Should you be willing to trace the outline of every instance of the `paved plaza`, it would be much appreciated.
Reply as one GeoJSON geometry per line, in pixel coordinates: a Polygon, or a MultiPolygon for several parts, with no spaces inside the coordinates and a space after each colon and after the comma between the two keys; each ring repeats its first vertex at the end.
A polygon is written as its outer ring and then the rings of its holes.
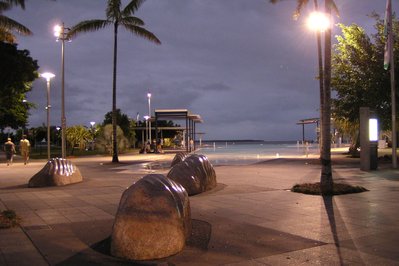
{"type": "Polygon", "coordinates": [[[0,230],[0,265],[190,265],[399,265],[399,207],[399,170],[391,170],[389,164],[381,165],[379,171],[365,172],[359,170],[359,160],[345,158],[340,155],[334,155],[334,181],[367,187],[368,192],[330,197],[304,195],[288,191],[295,183],[319,182],[320,168],[317,158],[281,158],[250,165],[215,166],[218,184],[212,191],[190,197],[193,225],[192,235],[183,251],[177,255],[157,261],[127,262],[108,255],[109,237],[112,230],[113,220],[123,191],[141,177],[149,173],[167,173],[167,166],[174,154],[120,156],[120,164],[110,164],[111,158],[98,156],[75,159],[71,159],[79,168],[84,178],[82,183],[59,187],[27,188],[28,180],[45,165],[45,160],[33,160],[27,166],[18,158],[12,166],[7,167],[3,160],[0,164],[0,210],[12,209],[23,219],[20,227],[0,230]]]}

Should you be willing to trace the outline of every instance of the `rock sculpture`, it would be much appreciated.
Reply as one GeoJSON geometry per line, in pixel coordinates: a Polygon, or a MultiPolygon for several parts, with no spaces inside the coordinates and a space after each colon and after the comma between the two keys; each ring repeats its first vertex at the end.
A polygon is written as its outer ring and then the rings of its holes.
{"type": "Polygon", "coordinates": [[[177,164],[183,161],[184,161],[184,159],[188,157],[189,154],[186,152],[177,152],[175,156],[172,161],[171,166],[172,167],[177,164]]]}
{"type": "Polygon", "coordinates": [[[191,235],[191,216],[189,200],[187,193],[182,186],[162,175],[158,174],[151,174],[144,177],[128,188],[122,195],[113,228],[111,239],[111,255],[130,260],[149,260],[167,257],[179,252],[184,248],[186,240],[191,235]]]}
{"type": "Polygon", "coordinates": [[[192,154],[184,159],[183,161],[173,166],[167,175],[169,178],[182,185],[190,196],[204,192],[216,187],[217,184],[216,179],[216,174],[211,163],[205,155],[192,154]]]}
{"type": "Polygon", "coordinates": [[[28,186],[31,187],[61,186],[75,183],[82,182],[83,178],[79,170],[70,160],[59,158],[53,158],[48,161],[44,167],[29,180],[28,186]]]}

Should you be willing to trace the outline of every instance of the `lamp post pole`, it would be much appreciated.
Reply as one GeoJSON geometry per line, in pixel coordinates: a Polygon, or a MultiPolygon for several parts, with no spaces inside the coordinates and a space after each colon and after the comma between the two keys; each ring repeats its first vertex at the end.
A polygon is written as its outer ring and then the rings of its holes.
{"type": "Polygon", "coordinates": [[[151,117],[151,93],[149,93],[151,92],[147,93],[148,103],[148,113],[149,119],[148,123],[149,131],[149,139],[150,145],[152,144],[151,129],[151,119],[150,121],[151,117]]]}
{"type": "Polygon", "coordinates": [[[51,109],[50,100],[50,82],[51,78],[55,77],[55,75],[51,73],[47,72],[40,75],[47,80],[47,103],[46,107],[47,113],[47,159],[50,160],[50,107],[51,109]]]}
{"type": "Polygon", "coordinates": [[[64,26],[63,22],[62,25],[56,25],[54,28],[54,34],[57,38],[57,41],[61,39],[61,65],[62,69],[61,86],[61,126],[62,130],[61,134],[62,134],[61,138],[62,138],[61,144],[62,150],[62,158],[65,159],[66,157],[66,126],[65,105],[65,62],[64,58],[65,50],[65,40],[69,41],[70,40],[67,35],[67,31],[70,29],[64,26]]]}
{"type": "Polygon", "coordinates": [[[145,136],[147,140],[145,141],[144,146],[144,153],[146,153],[147,147],[147,143],[149,138],[148,137],[148,133],[147,129],[148,125],[149,116],[144,116],[145,122],[146,120],[146,125],[145,136]]]}
{"type": "Polygon", "coordinates": [[[93,121],[90,122],[91,127],[92,139],[92,150],[94,150],[94,149],[95,143],[94,145],[95,137],[95,130],[94,128],[95,122],[93,121]]]}
{"type": "Polygon", "coordinates": [[[323,120],[324,100],[324,75],[323,62],[321,42],[321,33],[325,31],[330,25],[330,21],[327,15],[323,13],[318,11],[317,1],[315,1],[315,10],[317,11],[311,13],[308,19],[308,27],[312,30],[316,32],[316,33],[318,60],[319,88],[320,94],[320,107],[319,130],[319,140],[318,138],[319,143],[320,157],[323,149],[323,143],[322,139],[323,133],[323,120]]]}

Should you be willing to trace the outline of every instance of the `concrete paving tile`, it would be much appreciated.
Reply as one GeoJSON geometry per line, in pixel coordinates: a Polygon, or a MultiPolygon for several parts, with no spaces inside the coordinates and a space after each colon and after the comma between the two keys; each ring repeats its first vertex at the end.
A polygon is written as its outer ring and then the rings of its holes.
{"type": "Polygon", "coordinates": [[[50,225],[54,224],[58,224],[67,223],[71,221],[65,217],[61,216],[54,216],[52,217],[42,217],[42,218],[45,223],[50,225]]]}
{"type": "Polygon", "coordinates": [[[82,222],[89,221],[93,220],[92,217],[89,216],[82,213],[83,214],[75,214],[65,215],[65,218],[69,220],[71,222],[82,222]]]}

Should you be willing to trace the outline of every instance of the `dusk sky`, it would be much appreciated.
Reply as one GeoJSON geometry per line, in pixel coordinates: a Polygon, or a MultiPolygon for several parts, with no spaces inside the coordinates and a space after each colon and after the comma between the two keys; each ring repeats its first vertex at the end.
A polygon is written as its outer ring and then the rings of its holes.
{"type": "MultiPolygon", "coordinates": [[[[145,28],[154,33],[161,41],[163,45],[157,45],[129,33],[121,28],[119,32],[117,88],[117,106],[122,112],[135,119],[138,112],[141,118],[148,113],[147,91],[152,92],[151,109],[188,109],[203,118],[204,123],[197,126],[197,131],[205,133],[204,139],[251,139],[274,140],[298,140],[302,138],[302,129],[296,124],[300,119],[319,117],[319,90],[317,77],[317,55],[315,35],[306,28],[306,17],[313,8],[312,0],[297,21],[292,20],[292,14],[296,6],[296,0],[289,0],[273,5],[267,0],[147,0],[135,15],[146,22],[145,28]]],[[[65,57],[65,71],[66,117],[68,126],[80,124],[88,126],[90,121],[102,123],[104,115],[112,109],[112,85],[113,27],[81,35],[66,44],[65,57]]],[[[56,42],[52,32],[55,24],[63,22],[69,28],[83,20],[105,18],[106,0],[26,0],[26,9],[15,8],[3,14],[29,27],[34,34],[30,37],[17,36],[20,49],[28,49],[34,59],[38,60],[41,72],[52,71],[56,76],[51,83],[51,125],[60,125],[61,101],[61,42],[56,42]]],[[[356,23],[372,34],[375,21],[366,15],[374,11],[384,16],[385,0],[335,0],[340,12],[340,18],[335,17],[335,23],[356,23]]],[[[34,81],[33,90],[27,95],[27,100],[37,104],[37,108],[30,111],[29,126],[38,126],[46,122],[46,83],[44,79],[34,81]]],[[[314,137],[314,126],[307,126],[308,138],[314,137]]],[[[393,11],[399,10],[399,1],[393,0],[393,11]]],[[[335,26],[333,35],[340,34],[335,26]]]]}

